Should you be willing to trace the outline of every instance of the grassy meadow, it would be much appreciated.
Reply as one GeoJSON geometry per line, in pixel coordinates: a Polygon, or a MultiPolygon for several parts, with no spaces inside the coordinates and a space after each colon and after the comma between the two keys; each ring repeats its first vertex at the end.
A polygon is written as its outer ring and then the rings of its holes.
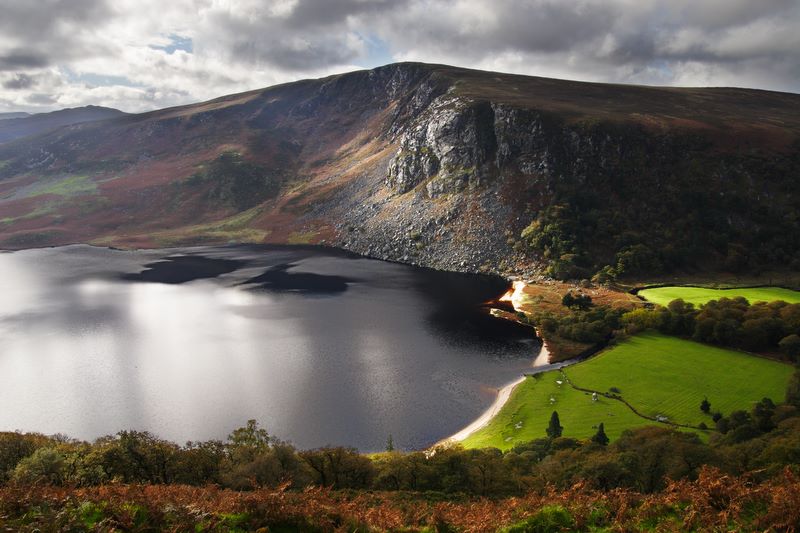
{"type": "Polygon", "coordinates": [[[665,306],[673,300],[681,298],[688,303],[692,303],[696,306],[725,297],[732,298],[741,296],[747,299],[751,304],[757,302],[768,302],[782,300],[791,303],[800,303],[800,292],[778,287],[762,287],[718,289],[697,287],[668,286],[639,290],[638,295],[651,302],[665,306]]]}
{"type": "Polygon", "coordinates": [[[487,426],[469,436],[462,444],[468,448],[494,447],[505,450],[516,444],[543,437],[552,412],[557,410],[566,436],[589,439],[596,431],[596,425],[603,421],[607,435],[614,440],[627,428],[642,424],[643,420],[621,402],[603,397],[594,402],[590,394],[571,388],[559,371],[551,371],[526,378],[524,382],[517,386],[506,404],[487,426]]]}
{"type": "Polygon", "coordinates": [[[466,439],[463,446],[470,448],[491,446],[506,450],[518,443],[544,437],[551,413],[558,410],[565,437],[588,438],[594,434],[599,423],[603,422],[608,436],[613,440],[628,428],[658,423],[639,416],[620,401],[600,396],[593,402],[590,394],[573,388],[564,379],[564,375],[577,387],[604,392],[615,387],[624,399],[646,417],[666,416],[671,422],[695,426],[703,422],[713,427],[711,416],[700,412],[699,405],[705,396],[710,400],[712,411],[720,410],[725,416],[738,409],[749,410],[755,402],[767,396],[777,402],[782,401],[793,370],[791,366],[744,353],[715,347],[654,333],[644,333],[628,339],[593,358],[560,371],[553,371],[528,378],[518,386],[499,414],[486,426],[466,439]]]}
{"type": "Polygon", "coordinates": [[[708,398],[714,411],[721,411],[724,416],[737,409],[750,410],[754,403],[768,396],[777,403],[782,401],[793,369],[790,365],[762,358],[745,353],[698,343],[656,333],[645,333],[631,338],[585,362],[565,369],[565,373],[575,385],[605,392],[614,387],[620,390],[620,395],[645,416],[667,416],[672,423],[697,425],[704,421],[709,427],[713,424],[710,416],[701,412],[699,406],[704,397],[708,398]]]}

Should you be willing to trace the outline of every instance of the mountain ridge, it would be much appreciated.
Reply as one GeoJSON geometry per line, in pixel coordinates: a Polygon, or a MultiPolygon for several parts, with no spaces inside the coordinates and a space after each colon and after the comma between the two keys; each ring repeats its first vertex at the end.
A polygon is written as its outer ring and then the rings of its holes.
{"type": "Polygon", "coordinates": [[[4,112],[0,114],[0,120],[4,120],[29,117],[31,113],[23,112],[4,112]]]}
{"type": "Polygon", "coordinates": [[[703,268],[734,270],[800,264],[795,234],[798,197],[792,186],[800,170],[800,95],[748,89],[645,87],[556,80],[415,63],[402,63],[229,95],[201,103],[74,125],[0,146],[0,246],[11,248],[72,242],[140,246],[226,242],[324,243],[372,256],[447,269],[529,274],[544,271],[556,277],[624,276],[650,267],[657,271],[703,268]],[[764,245],[774,256],[761,258],[764,245]]]}
{"type": "MultiPolygon", "coordinates": [[[[11,116],[1,120],[0,125],[0,145],[17,139],[48,132],[59,127],[85,122],[101,120],[126,115],[122,111],[100,106],[88,105],[83,107],[71,108],[66,108],[51,112],[31,114],[24,113],[20,116],[11,116]]],[[[20,115],[17,113],[11,113],[8,115],[20,115]]]]}

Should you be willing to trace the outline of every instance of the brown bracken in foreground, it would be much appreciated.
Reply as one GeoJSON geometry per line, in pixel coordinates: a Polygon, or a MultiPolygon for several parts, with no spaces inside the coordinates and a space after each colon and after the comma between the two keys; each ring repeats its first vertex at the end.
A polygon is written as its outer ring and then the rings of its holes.
{"type": "Polygon", "coordinates": [[[795,531],[800,525],[800,482],[789,469],[772,481],[761,483],[723,475],[719,471],[705,467],[697,480],[671,482],[662,492],[646,495],[622,489],[599,492],[577,485],[567,491],[550,490],[521,497],[492,500],[439,495],[435,498],[419,493],[340,492],[317,488],[296,492],[284,487],[241,492],[209,486],[200,488],[180,485],[109,485],[91,488],[72,488],[41,486],[6,486],[0,488],[0,529],[18,531],[52,530],[143,531],[147,530],[202,531],[436,531],[493,532],[521,522],[554,524],[556,529],[618,531],[650,530],[667,531],[795,531]]]}

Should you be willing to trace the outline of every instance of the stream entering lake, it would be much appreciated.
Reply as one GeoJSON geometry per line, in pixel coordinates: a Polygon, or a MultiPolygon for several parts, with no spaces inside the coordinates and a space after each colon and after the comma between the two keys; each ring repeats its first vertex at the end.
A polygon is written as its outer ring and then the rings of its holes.
{"type": "Polygon", "coordinates": [[[423,448],[465,427],[495,400],[497,389],[529,369],[540,347],[531,330],[490,316],[479,304],[502,295],[508,287],[498,278],[437,272],[319,248],[235,246],[136,251],[119,251],[83,245],[0,253],[0,430],[38,431],[91,439],[125,429],[145,430],[176,442],[222,438],[249,419],[256,419],[272,434],[305,449],[329,444],[354,446],[363,451],[382,450],[390,433],[398,448],[423,448]]]}

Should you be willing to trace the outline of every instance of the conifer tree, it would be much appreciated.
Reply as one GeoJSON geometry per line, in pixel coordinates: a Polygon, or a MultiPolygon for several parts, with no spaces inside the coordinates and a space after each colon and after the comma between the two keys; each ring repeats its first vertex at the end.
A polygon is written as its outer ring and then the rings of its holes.
{"type": "Polygon", "coordinates": [[[711,405],[707,398],[704,398],[700,405],[700,410],[705,413],[709,413],[711,405]]]}
{"type": "Polygon", "coordinates": [[[557,438],[561,436],[563,432],[563,428],[560,423],[558,414],[555,410],[551,416],[550,420],[549,425],[546,431],[548,438],[557,438]]]}
{"type": "Polygon", "coordinates": [[[592,442],[596,443],[602,446],[606,446],[610,440],[606,434],[604,428],[604,423],[600,423],[598,429],[596,433],[592,438],[592,442]]]}

